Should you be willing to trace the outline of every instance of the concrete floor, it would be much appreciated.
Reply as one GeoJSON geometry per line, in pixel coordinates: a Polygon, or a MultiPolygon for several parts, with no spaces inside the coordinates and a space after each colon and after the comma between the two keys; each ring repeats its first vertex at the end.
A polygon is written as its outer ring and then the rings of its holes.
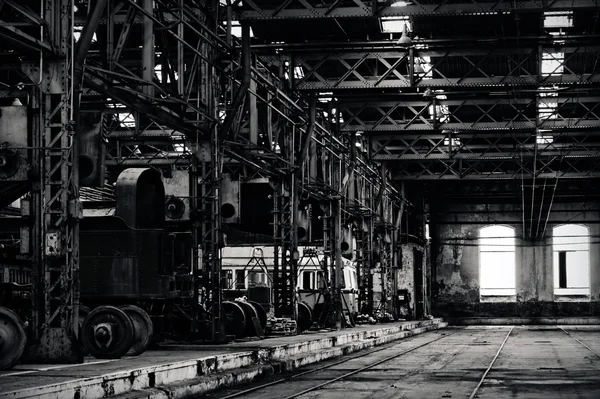
{"type": "MultiPolygon", "coordinates": [[[[330,350],[342,352],[341,346],[347,345],[371,344],[377,340],[396,335],[408,336],[414,330],[426,330],[446,323],[438,321],[410,321],[376,325],[362,325],[354,328],[337,331],[308,332],[304,334],[293,336],[281,336],[260,340],[252,339],[221,345],[164,344],[158,349],[148,351],[139,356],[131,357],[127,356],[117,360],[99,360],[88,356],[83,364],[42,365],[28,364],[19,364],[12,370],[0,371],[0,398],[37,397],[43,393],[50,398],[65,398],[72,397],[71,390],[82,389],[112,392],[113,390],[124,391],[147,388],[150,373],[162,388],[169,384],[200,378],[199,369],[204,376],[205,368],[210,368],[216,377],[215,368],[220,372],[255,365],[259,351],[264,361],[278,361],[296,356],[309,356],[330,350]]],[[[74,397],[90,397],[83,394],[74,397]]]]}
{"type": "MultiPolygon", "coordinates": [[[[501,346],[511,327],[484,327],[478,326],[431,332],[398,342],[384,350],[353,359],[338,365],[251,393],[242,397],[263,399],[272,398],[283,399],[352,371],[441,337],[441,339],[382,364],[298,397],[305,398],[349,399],[354,398],[413,398],[417,399],[450,398],[469,398],[501,346]]],[[[566,332],[556,327],[527,326],[514,328],[475,397],[492,399],[511,398],[542,399],[557,398],[600,398],[600,326],[586,327],[564,326],[566,332]]],[[[224,397],[248,386],[210,396],[214,398],[224,397]]],[[[321,367],[326,363],[320,363],[317,367],[321,367]]]]}

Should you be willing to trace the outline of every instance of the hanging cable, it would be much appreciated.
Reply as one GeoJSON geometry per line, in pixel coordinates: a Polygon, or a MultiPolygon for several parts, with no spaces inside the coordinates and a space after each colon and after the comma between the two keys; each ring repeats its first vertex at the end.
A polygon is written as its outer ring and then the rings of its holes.
{"type": "Polygon", "coordinates": [[[561,167],[564,157],[561,157],[560,163],[556,173],[556,181],[551,198],[549,207],[548,212],[544,226],[544,228],[541,236],[544,237],[548,222],[553,204],[554,198],[555,198],[556,190],[559,180],[560,167],[561,167]]]}
{"type": "Polygon", "coordinates": [[[536,239],[538,238],[539,228],[541,223],[543,207],[544,203],[544,199],[547,182],[547,179],[544,179],[544,183],[542,195],[541,200],[540,209],[538,219],[536,225],[536,233],[535,237],[536,239]]]}

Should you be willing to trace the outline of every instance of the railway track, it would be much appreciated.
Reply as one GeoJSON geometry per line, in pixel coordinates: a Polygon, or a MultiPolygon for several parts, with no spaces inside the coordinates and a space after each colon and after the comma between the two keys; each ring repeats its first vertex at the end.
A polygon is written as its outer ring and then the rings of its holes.
{"type": "MultiPolygon", "coordinates": [[[[335,377],[308,387],[299,387],[300,390],[286,396],[281,396],[282,399],[293,399],[318,390],[331,384],[348,379],[348,378],[363,372],[367,371],[387,362],[400,358],[405,355],[418,350],[443,339],[452,336],[463,330],[459,330],[454,332],[449,332],[423,343],[414,346],[368,364],[362,367],[344,373],[335,377]]],[[[269,382],[223,396],[213,396],[222,399],[231,399],[241,397],[254,393],[260,395],[260,391],[266,388],[275,386],[287,383],[304,376],[317,373],[324,370],[332,369],[336,366],[363,357],[369,356],[376,353],[388,350],[398,344],[398,342],[394,342],[374,350],[360,353],[355,356],[348,357],[322,366],[269,382]]],[[[511,336],[515,328],[513,325],[506,333],[494,356],[488,364],[486,369],[478,380],[477,385],[470,391],[465,392],[465,398],[473,399],[479,396],[481,390],[485,385],[489,375],[511,336]]],[[[600,354],[573,335],[561,327],[557,327],[568,336],[600,359],[600,354]]]]}
{"type": "MultiPolygon", "coordinates": [[[[398,342],[393,342],[378,349],[366,352],[362,352],[358,355],[344,358],[344,359],[319,367],[263,384],[225,396],[220,396],[219,399],[231,399],[244,396],[272,386],[282,384],[307,375],[316,373],[350,361],[359,358],[387,350],[392,347],[398,345],[398,342]]],[[[393,360],[430,344],[458,333],[458,331],[449,333],[442,333],[442,336],[436,338],[408,349],[396,354],[377,361],[359,369],[346,373],[341,376],[334,378],[305,390],[283,398],[281,399],[291,399],[299,396],[319,389],[325,386],[344,379],[377,366],[383,363],[393,360]]]]}

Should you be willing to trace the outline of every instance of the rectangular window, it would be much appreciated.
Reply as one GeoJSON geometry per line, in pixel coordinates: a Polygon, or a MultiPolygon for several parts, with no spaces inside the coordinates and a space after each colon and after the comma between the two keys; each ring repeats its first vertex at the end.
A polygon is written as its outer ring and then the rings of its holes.
{"type": "Polygon", "coordinates": [[[221,270],[221,288],[226,289],[231,289],[232,287],[233,274],[231,270],[221,270]]]}
{"type": "Polygon", "coordinates": [[[235,279],[235,289],[240,290],[242,290],[246,288],[245,281],[245,270],[236,270],[235,273],[236,278],[235,279]]]}
{"type": "Polygon", "coordinates": [[[554,294],[567,296],[571,295],[584,296],[589,295],[590,285],[589,234],[587,227],[579,225],[564,225],[553,228],[553,232],[554,294]]]}
{"type": "Polygon", "coordinates": [[[312,289],[313,287],[313,281],[312,283],[313,277],[313,273],[308,271],[304,271],[302,276],[303,278],[302,288],[305,289],[312,289]]]}
{"type": "Polygon", "coordinates": [[[515,244],[514,229],[506,226],[490,226],[480,230],[480,238],[479,242],[480,256],[480,296],[483,297],[491,296],[512,297],[516,295],[516,273],[515,244]]]}
{"type": "Polygon", "coordinates": [[[558,283],[559,288],[567,288],[567,263],[566,258],[567,252],[563,251],[559,251],[558,254],[559,268],[558,266],[559,271],[558,275],[559,281],[559,285],[558,283]]]}

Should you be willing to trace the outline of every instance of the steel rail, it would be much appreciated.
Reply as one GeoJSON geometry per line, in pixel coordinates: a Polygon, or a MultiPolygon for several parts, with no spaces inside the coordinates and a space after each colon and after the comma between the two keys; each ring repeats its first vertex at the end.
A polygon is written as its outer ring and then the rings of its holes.
{"type": "MultiPolygon", "coordinates": [[[[222,399],[230,399],[246,395],[259,390],[286,382],[299,377],[317,372],[326,369],[331,368],[335,366],[361,357],[386,350],[399,343],[395,341],[376,350],[354,356],[329,364],[313,369],[308,370],[285,378],[280,379],[254,387],[219,398],[222,399]]],[[[458,331],[442,335],[442,336],[407,350],[395,355],[379,361],[370,365],[346,374],[335,379],[331,380],[285,398],[283,399],[289,399],[294,398],[303,394],[320,388],[325,385],[329,384],[357,373],[366,369],[374,367],[385,362],[401,356],[441,339],[451,336],[459,332],[458,331]]]]}
{"type": "Polygon", "coordinates": [[[561,330],[570,337],[576,341],[581,345],[587,349],[599,358],[600,358],[600,353],[597,352],[592,349],[576,337],[571,334],[563,328],[559,326],[558,328],[561,330]]]}
{"type": "Polygon", "coordinates": [[[475,398],[478,392],[497,359],[498,358],[510,335],[514,329],[514,326],[512,326],[502,343],[496,354],[490,363],[488,367],[481,378],[479,382],[469,397],[469,399],[471,399],[475,398]]]}

